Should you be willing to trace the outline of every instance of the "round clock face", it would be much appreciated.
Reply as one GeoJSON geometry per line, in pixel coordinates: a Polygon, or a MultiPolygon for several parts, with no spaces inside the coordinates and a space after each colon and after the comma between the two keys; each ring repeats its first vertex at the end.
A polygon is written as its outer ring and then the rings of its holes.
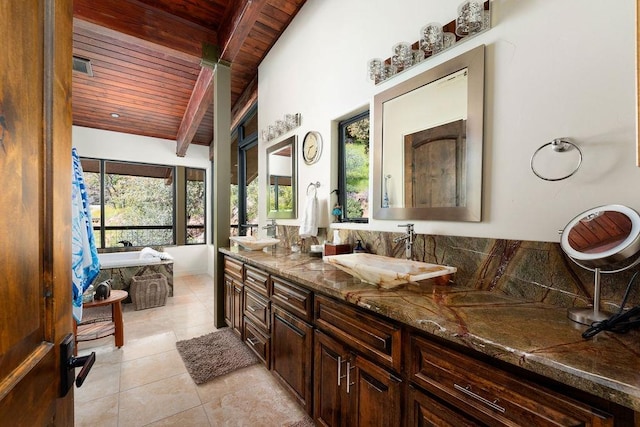
{"type": "Polygon", "coordinates": [[[317,132],[313,131],[307,133],[303,141],[302,147],[303,153],[302,151],[303,159],[306,164],[312,164],[318,161],[320,157],[322,149],[322,140],[321,135],[317,132]]]}

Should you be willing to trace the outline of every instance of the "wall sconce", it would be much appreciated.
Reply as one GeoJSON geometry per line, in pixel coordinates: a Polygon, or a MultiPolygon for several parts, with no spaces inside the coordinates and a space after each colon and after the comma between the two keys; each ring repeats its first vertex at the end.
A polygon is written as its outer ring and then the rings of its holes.
{"type": "Polygon", "coordinates": [[[301,113],[296,113],[294,114],[285,114],[282,120],[276,120],[274,124],[270,125],[265,128],[261,130],[260,134],[263,142],[268,142],[300,126],[301,124],[301,113]]]}
{"type": "Polygon", "coordinates": [[[420,29],[420,39],[412,44],[404,42],[398,43],[393,46],[393,55],[385,60],[378,58],[371,59],[368,63],[368,70],[369,78],[378,84],[441,52],[445,51],[461,41],[487,30],[491,27],[490,0],[467,0],[459,5],[456,19],[443,26],[435,22],[430,23],[420,29]]]}

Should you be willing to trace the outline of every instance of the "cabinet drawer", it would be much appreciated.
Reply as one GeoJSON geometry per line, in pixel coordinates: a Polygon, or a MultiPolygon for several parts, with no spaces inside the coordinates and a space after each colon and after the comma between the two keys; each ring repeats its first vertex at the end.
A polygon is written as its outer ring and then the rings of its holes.
{"type": "Polygon", "coordinates": [[[307,322],[311,321],[312,311],[312,292],[292,283],[278,277],[272,275],[271,279],[272,285],[272,301],[278,305],[286,309],[307,322]]]}
{"type": "Polygon", "coordinates": [[[242,282],[243,280],[243,263],[227,256],[225,256],[224,261],[224,270],[225,274],[233,278],[242,282]]]}
{"type": "Polygon", "coordinates": [[[407,399],[407,427],[420,427],[424,426],[443,427],[476,427],[481,425],[467,418],[458,411],[437,400],[433,397],[425,394],[409,385],[407,399]]]}
{"type": "Polygon", "coordinates": [[[270,337],[262,332],[249,318],[245,317],[244,326],[244,332],[243,336],[245,342],[249,347],[258,357],[269,370],[270,368],[270,337]]]}
{"type": "Polygon", "coordinates": [[[270,296],[269,287],[269,275],[266,273],[253,267],[245,265],[245,285],[250,287],[261,294],[268,298],[270,296]]]}
{"type": "Polygon", "coordinates": [[[439,397],[484,423],[492,425],[506,425],[567,426],[613,426],[613,417],[594,408],[516,376],[468,356],[441,346],[420,336],[411,336],[408,369],[409,379],[439,397]]]}
{"type": "Polygon", "coordinates": [[[245,287],[244,290],[244,301],[243,312],[245,316],[249,318],[266,331],[264,332],[268,332],[270,327],[270,301],[252,289],[245,287]]]}
{"type": "Polygon", "coordinates": [[[379,363],[392,368],[399,372],[401,368],[401,328],[393,323],[386,321],[355,307],[329,299],[317,294],[314,299],[314,314],[316,326],[320,329],[340,339],[346,344],[368,356],[379,363]]]}

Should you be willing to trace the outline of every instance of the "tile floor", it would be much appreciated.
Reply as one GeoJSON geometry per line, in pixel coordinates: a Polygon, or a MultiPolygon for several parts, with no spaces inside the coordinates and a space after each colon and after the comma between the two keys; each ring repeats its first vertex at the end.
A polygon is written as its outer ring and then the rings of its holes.
{"type": "Polygon", "coordinates": [[[304,419],[306,415],[263,365],[254,365],[215,379],[203,385],[196,385],[188,374],[174,342],[213,332],[213,292],[212,277],[205,275],[178,277],[174,278],[174,296],[169,298],[166,306],[137,311],[129,304],[124,304],[124,322],[125,344],[120,350],[114,346],[113,337],[79,343],[78,354],[83,355],[96,351],[96,361],[82,388],[75,388],[75,426],[182,426],[288,426],[304,419]]]}

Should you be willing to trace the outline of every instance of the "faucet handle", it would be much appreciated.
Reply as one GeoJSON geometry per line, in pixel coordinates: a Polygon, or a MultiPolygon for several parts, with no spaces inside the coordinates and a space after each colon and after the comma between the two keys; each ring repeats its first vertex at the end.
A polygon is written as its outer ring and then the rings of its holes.
{"type": "Polygon", "coordinates": [[[414,228],[414,224],[412,223],[408,223],[406,224],[402,224],[397,226],[400,227],[406,227],[408,232],[412,232],[414,228]]]}

